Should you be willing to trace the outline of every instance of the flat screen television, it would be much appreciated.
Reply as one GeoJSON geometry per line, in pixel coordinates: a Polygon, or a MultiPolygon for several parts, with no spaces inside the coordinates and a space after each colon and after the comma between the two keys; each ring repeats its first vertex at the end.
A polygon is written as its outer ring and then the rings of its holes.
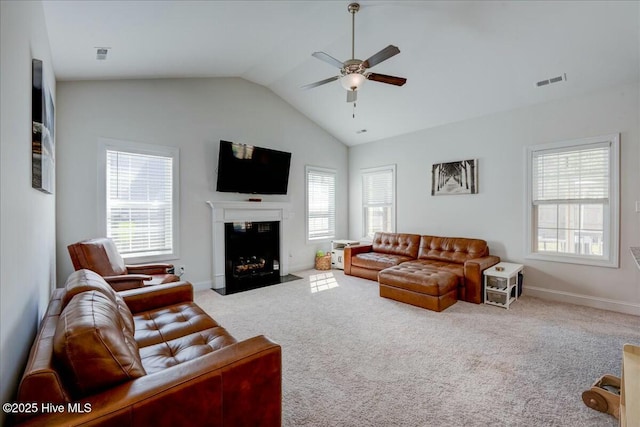
{"type": "Polygon", "coordinates": [[[252,194],[273,194],[282,195],[287,194],[290,165],[291,153],[265,148],[226,141],[221,140],[219,150],[216,190],[220,192],[228,192],[252,194]]]}

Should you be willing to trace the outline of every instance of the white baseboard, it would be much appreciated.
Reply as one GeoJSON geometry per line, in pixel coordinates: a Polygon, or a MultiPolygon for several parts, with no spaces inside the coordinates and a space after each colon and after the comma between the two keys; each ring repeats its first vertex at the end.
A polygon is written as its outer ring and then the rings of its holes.
{"type": "Polygon", "coordinates": [[[212,289],[213,288],[211,279],[207,281],[205,281],[194,283],[192,283],[193,287],[195,291],[210,289],[212,289]]]}
{"type": "Polygon", "coordinates": [[[523,289],[523,294],[536,297],[562,302],[585,306],[601,309],[640,316],[640,304],[637,304],[597,297],[588,296],[567,292],[527,286],[525,285],[523,289]]]}

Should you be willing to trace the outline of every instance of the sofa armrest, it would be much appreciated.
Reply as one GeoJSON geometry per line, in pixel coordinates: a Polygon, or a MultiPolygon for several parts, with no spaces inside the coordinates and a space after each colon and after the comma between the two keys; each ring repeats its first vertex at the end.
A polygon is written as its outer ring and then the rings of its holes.
{"type": "Polygon", "coordinates": [[[119,292],[132,313],[137,313],[186,302],[193,302],[193,287],[191,283],[183,281],[138,288],[119,292]]]}
{"type": "Polygon", "coordinates": [[[127,271],[133,274],[149,274],[147,275],[156,274],[166,274],[168,269],[172,269],[174,267],[173,264],[165,263],[151,263],[149,264],[125,265],[127,271]]]}
{"type": "Polygon", "coordinates": [[[484,257],[467,260],[464,264],[465,291],[463,297],[465,301],[471,302],[479,304],[483,302],[483,271],[488,268],[500,262],[500,257],[490,255],[484,257]]]}
{"type": "Polygon", "coordinates": [[[352,256],[362,253],[371,252],[373,248],[371,244],[364,244],[358,245],[348,246],[344,248],[344,273],[351,276],[351,266],[352,256]]]}
{"type": "Polygon", "coordinates": [[[152,277],[144,274],[125,274],[127,275],[107,276],[103,276],[103,279],[117,291],[120,291],[137,288],[146,286],[144,282],[152,279],[152,277]]]}
{"type": "Polygon", "coordinates": [[[178,425],[247,426],[251,425],[281,426],[281,347],[264,336],[258,336],[228,346],[203,356],[133,380],[75,402],[83,412],[70,413],[66,404],[63,413],[42,414],[17,425],[24,426],[59,426],[96,425],[140,426],[174,426],[178,425]]]}

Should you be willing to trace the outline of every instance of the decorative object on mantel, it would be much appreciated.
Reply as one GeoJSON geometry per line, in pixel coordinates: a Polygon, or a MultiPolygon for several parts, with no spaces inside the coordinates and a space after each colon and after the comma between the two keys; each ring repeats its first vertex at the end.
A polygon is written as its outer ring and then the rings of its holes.
{"type": "Polygon", "coordinates": [[[52,194],[54,187],[55,164],[54,135],[54,107],[51,93],[43,74],[43,61],[36,59],[32,59],[32,187],[45,193],[52,194]]]}
{"type": "Polygon", "coordinates": [[[478,194],[478,159],[467,160],[444,163],[440,163],[432,165],[432,186],[431,195],[468,194],[478,194]]]}

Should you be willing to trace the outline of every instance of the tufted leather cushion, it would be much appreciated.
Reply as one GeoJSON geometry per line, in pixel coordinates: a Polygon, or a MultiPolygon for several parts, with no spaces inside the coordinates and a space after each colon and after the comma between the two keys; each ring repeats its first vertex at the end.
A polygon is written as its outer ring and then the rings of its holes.
{"type": "Polygon", "coordinates": [[[458,278],[452,273],[437,270],[418,263],[405,263],[381,271],[378,276],[380,284],[390,285],[415,292],[435,296],[440,296],[457,290],[458,278]]]}
{"type": "Polygon", "coordinates": [[[403,262],[413,260],[413,258],[397,255],[373,252],[367,252],[365,253],[357,254],[351,258],[351,264],[352,266],[375,270],[380,270],[397,265],[403,262]]]}
{"type": "Polygon", "coordinates": [[[217,326],[211,328],[152,345],[140,348],[140,355],[143,366],[147,373],[152,374],[172,366],[180,364],[202,356],[237,342],[223,327],[217,326]]]}
{"type": "Polygon", "coordinates": [[[212,328],[219,326],[217,322],[209,316],[198,306],[191,302],[174,305],[164,308],[137,313],[134,315],[135,331],[135,338],[140,348],[160,343],[167,340],[171,340],[191,333],[212,328]]]}
{"type": "Polygon", "coordinates": [[[76,395],[85,396],[125,381],[140,377],[146,374],[141,361],[137,345],[129,328],[123,320],[116,303],[100,291],[92,290],[77,294],[69,302],[61,314],[53,340],[54,356],[57,361],[68,374],[69,384],[76,395]]]}
{"type": "Polygon", "coordinates": [[[408,257],[413,259],[417,258],[419,249],[420,239],[419,235],[410,234],[392,233],[376,232],[372,244],[374,252],[398,255],[408,257]]]}
{"type": "Polygon", "coordinates": [[[118,308],[118,310],[130,334],[134,334],[134,325],[132,313],[120,295],[98,274],[90,270],[83,269],[73,272],[69,277],[65,285],[66,292],[62,299],[62,307],[63,309],[74,296],[80,293],[93,290],[101,293],[110,299],[118,308]]]}
{"type": "Polygon", "coordinates": [[[489,252],[486,241],[478,239],[438,237],[426,235],[421,237],[418,257],[419,259],[436,260],[463,264],[466,260],[487,256],[489,252]]]}

